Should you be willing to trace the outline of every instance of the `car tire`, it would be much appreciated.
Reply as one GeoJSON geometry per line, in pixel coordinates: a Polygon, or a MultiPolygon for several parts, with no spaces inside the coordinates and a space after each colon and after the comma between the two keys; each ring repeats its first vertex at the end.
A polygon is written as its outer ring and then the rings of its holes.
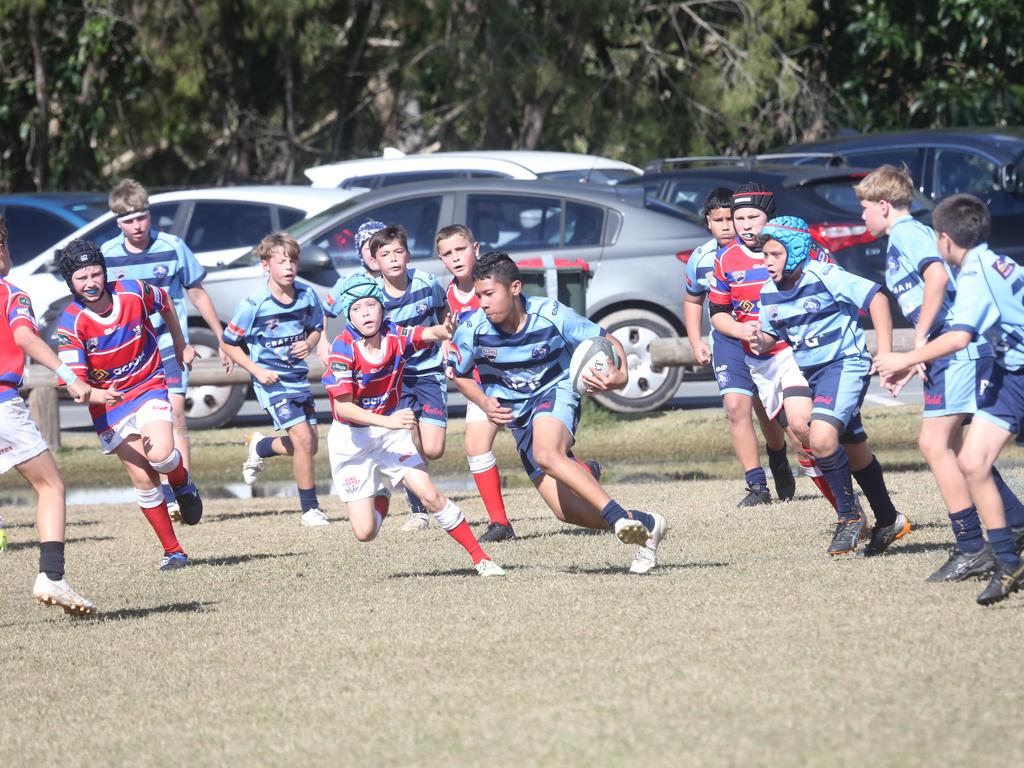
{"type": "Polygon", "coordinates": [[[675,394],[684,379],[684,369],[678,366],[656,368],[651,364],[650,342],[655,339],[675,337],[679,335],[668,321],[653,312],[640,309],[628,309],[614,312],[597,320],[608,333],[618,339],[626,352],[629,375],[629,383],[621,390],[594,397],[598,403],[614,412],[623,413],[638,413],[656,409],[666,404],[675,394]]]}
{"type": "MultiPolygon", "coordinates": [[[[245,401],[248,389],[248,385],[201,385],[189,387],[186,393],[186,413],[187,425],[190,430],[210,429],[222,426],[235,417],[245,401]]],[[[204,360],[217,359],[218,353],[218,341],[215,334],[206,327],[189,327],[190,342],[204,360]]]]}

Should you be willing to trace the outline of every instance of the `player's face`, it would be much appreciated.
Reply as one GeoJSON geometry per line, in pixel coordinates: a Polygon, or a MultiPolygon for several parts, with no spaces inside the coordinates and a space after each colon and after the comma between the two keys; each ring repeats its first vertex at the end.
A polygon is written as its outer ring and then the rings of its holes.
{"type": "Polygon", "coordinates": [[[361,335],[365,337],[372,336],[379,333],[383,317],[383,307],[378,301],[372,298],[364,298],[355,302],[351,307],[349,313],[349,320],[361,335]]]}
{"type": "Polygon", "coordinates": [[[865,223],[873,236],[878,237],[887,234],[887,205],[884,200],[876,202],[861,200],[860,203],[862,210],[862,219],[865,223]]]}
{"type": "Polygon", "coordinates": [[[270,258],[262,262],[263,267],[272,281],[283,286],[289,286],[294,284],[298,268],[297,261],[293,261],[283,248],[275,248],[271,254],[270,258]]]}
{"type": "Polygon", "coordinates": [[[80,296],[88,303],[96,302],[102,298],[105,291],[106,279],[103,268],[97,265],[90,265],[76,270],[70,277],[76,294],[80,296]]]}
{"type": "Polygon", "coordinates": [[[375,275],[380,275],[380,270],[376,258],[371,254],[370,250],[369,239],[362,246],[360,250],[360,255],[365,268],[371,273],[375,275]]]}
{"type": "Polygon", "coordinates": [[[787,259],[787,252],[785,247],[779,242],[775,240],[767,240],[762,248],[762,253],[765,265],[773,281],[778,284],[782,282],[785,267],[787,259]]]}
{"type": "Polygon", "coordinates": [[[457,234],[439,241],[437,245],[439,256],[447,269],[458,281],[470,277],[474,265],[479,254],[479,243],[470,242],[463,234],[457,234]]]}
{"type": "Polygon", "coordinates": [[[759,209],[753,208],[739,208],[732,213],[733,226],[737,235],[747,247],[753,248],[755,241],[768,220],[767,215],[759,209]]]}
{"type": "Polygon", "coordinates": [[[409,260],[409,255],[407,250],[400,241],[397,240],[380,245],[376,251],[375,258],[381,274],[387,277],[397,277],[405,271],[409,260]]]}
{"type": "Polygon", "coordinates": [[[514,281],[507,286],[491,277],[475,281],[475,291],[483,310],[491,323],[495,325],[500,325],[513,318],[521,288],[521,281],[514,281]]]}
{"type": "Polygon", "coordinates": [[[710,211],[706,217],[707,226],[712,236],[719,245],[724,245],[731,241],[735,236],[735,231],[733,227],[733,219],[731,209],[727,208],[718,208],[710,211]]]}
{"type": "Polygon", "coordinates": [[[127,241],[133,246],[139,248],[144,248],[148,245],[151,220],[148,211],[137,215],[127,220],[117,220],[118,227],[123,233],[127,241]]]}

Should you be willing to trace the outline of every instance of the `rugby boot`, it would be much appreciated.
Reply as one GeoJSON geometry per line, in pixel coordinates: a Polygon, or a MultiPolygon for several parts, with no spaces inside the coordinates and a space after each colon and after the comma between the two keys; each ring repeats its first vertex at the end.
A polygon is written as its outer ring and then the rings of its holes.
{"type": "Polygon", "coordinates": [[[491,522],[485,531],[478,539],[479,542],[495,542],[515,539],[515,533],[510,523],[507,525],[491,522]]]}
{"type": "Polygon", "coordinates": [[[784,471],[780,469],[777,475],[774,469],[772,470],[773,478],[776,490],[776,495],[779,501],[790,501],[795,497],[796,483],[795,478],[789,465],[787,464],[784,471]]]}
{"type": "Polygon", "coordinates": [[[256,451],[258,443],[264,439],[264,435],[257,430],[247,436],[247,456],[242,466],[242,474],[243,480],[246,484],[251,486],[255,481],[264,468],[264,459],[258,455],[256,451]]]}
{"type": "Polygon", "coordinates": [[[588,467],[595,480],[599,482],[601,477],[602,471],[600,463],[595,460],[585,460],[583,463],[588,467]]]}
{"type": "Polygon", "coordinates": [[[63,609],[66,614],[74,616],[86,616],[95,613],[96,607],[92,602],[78,594],[68,583],[64,578],[57,581],[50,580],[45,573],[39,573],[33,588],[33,597],[37,603],[59,607],[63,609]]]}
{"type": "Polygon", "coordinates": [[[182,552],[173,552],[171,553],[165,553],[161,560],[159,570],[164,571],[174,570],[183,568],[188,564],[189,559],[186,553],[182,552]]]}
{"type": "Polygon", "coordinates": [[[195,525],[200,522],[203,512],[203,503],[199,492],[189,474],[185,484],[172,489],[176,500],[179,506],[181,521],[188,525],[195,525]]]}
{"type": "Polygon", "coordinates": [[[1007,598],[1011,594],[1019,590],[1021,583],[1024,578],[1024,565],[1020,566],[1016,571],[1012,572],[997,560],[996,567],[989,584],[977,597],[978,604],[988,606],[1007,598]]]}
{"type": "Polygon", "coordinates": [[[630,574],[645,574],[657,566],[657,552],[658,546],[670,530],[670,526],[665,517],[657,513],[650,513],[655,521],[655,526],[646,542],[643,546],[638,547],[629,569],[630,574]]]}
{"type": "Polygon", "coordinates": [[[474,566],[479,575],[485,577],[501,577],[506,575],[505,570],[500,566],[489,559],[484,558],[474,566]]]}
{"type": "Polygon", "coordinates": [[[752,507],[771,503],[771,495],[767,486],[746,485],[747,494],[737,504],[738,508],[752,507]]]}
{"type": "Polygon", "coordinates": [[[865,534],[865,517],[860,517],[848,520],[841,520],[837,522],[833,538],[828,548],[828,554],[834,556],[854,552],[865,534]]]}
{"type": "Polygon", "coordinates": [[[897,513],[897,517],[892,525],[883,527],[876,524],[865,547],[856,554],[861,557],[870,557],[880,555],[894,542],[903,538],[911,532],[911,522],[901,513],[897,513]]]}
{"type": "Polygon", "coordinates": [[[956,547],[953,548],[947,560],[943,565],[927,578],[928,582],[936,583],[945,582],[957,582],[972,578],[980,578],[990,574],[995,567],[995,559],[990,546],[986,542],[977,553],[966,553],[956,547]]]}

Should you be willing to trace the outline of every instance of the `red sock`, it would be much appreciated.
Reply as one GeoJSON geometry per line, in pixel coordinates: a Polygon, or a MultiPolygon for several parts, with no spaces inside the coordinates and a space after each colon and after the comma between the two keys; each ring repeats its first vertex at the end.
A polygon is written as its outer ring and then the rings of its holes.
{"type": "Polygon", "coordinates": [[[179,487],[185,485],[188,480],[188,471],[179,453],[175,453],[178,457],[178,463],[173,469],[165,473],[170,487],[179,487]]]}
{"type": "Polygon", "coordinates": [[[148,508],[139,508],[152,526],[160,541],[165,553],[184,552],[175,535],[167,507],[166,502],[161,502],[159,506],[148,508]]]}
{"type": "Polygon", "coordinates": [[[801,466],[807,469],[811,469],[816,470],[814,474],[808,474],[819,490],[838,513],[837,504],[832,490],[825,477],[820,472],[813,458],[807,458],[798,455],[798,460],[801,466]]]}
{"type": "Polygon", "coordinates": [[[374,497],[374,509],[382,518],[386,518],[389,512],[390,497],[386,495],[381,494],[374,497]]]}
{"type": "Polygon", "coordinates": [[[509,522],[503,502],[499,470],[494,466],[486,470],[478,473],[473,473],[473,477],[490,519],[492,523],[508,526],[509,522]]]}
{"type": "Polygon", "coordinates": [[[488,555],[483,551],[466,521],[462,520],[456,527],[451,530],[447,531],[449,535],[465,548],[472,559],[474,565],[485,559],[490,559],[488,555]]]}

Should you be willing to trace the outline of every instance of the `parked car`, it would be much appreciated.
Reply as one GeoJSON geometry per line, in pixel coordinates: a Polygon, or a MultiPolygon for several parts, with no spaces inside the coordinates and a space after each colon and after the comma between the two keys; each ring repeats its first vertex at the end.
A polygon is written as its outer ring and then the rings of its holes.
{"type": "MultiPolygon", "coordinates": [[[[360,268],[353,237],[360,223],[372,218],[406,227],[413,266],[449,279],[434,251],[434,234],[444,225],[467,222],[485,250],[503,248],[520,260],[554,257],[586,260],[593,276],[587,294],[588,315],[621,339],[628,354],[631,374],[628,389],[602,399],[609,407],[623,412],[653,409],[673,397],[683,378],[682,368],[652,368],[648,346],[654,338],[682,334],[682,288],[685,278],[684,256],[706,239],[706,232],[691,216],[655,200],[646,201],[642,191],[609,186],[499,180],[466,180],[413,184],[360,194],[288,229],[301,245],[300,277],[324,296],[339,277],[360,268]]],[[[203,284],[223,321],[228,321],[240,301],[264,283],[265,276],[253,252],[227,267],[211,270],[203,284]]],[[[190,388],[187,401],[190,424],[198,429],[221,425],[236,415],[250,388],[243,386],[190,388]]],[[[214,340],[196,312],[188,319],[193,338],[214,340]]],[[[51,332],[67,300],[51,305],[42,324],[51,332]]],[[[341,324],[331,323],[330,330],[337,332],[341,324]]]]}
{"type": "Polygon", "coordinates": [[[449,179],[466,179],[503,178],[525,180],[539,179],[610,184],[640,175],[642,170],[627,163],[597,156],[572,153],[537,151],[484,151],[444,152],[408,155],[389,147],[381,157],[352,160],[311,167],[304,172],[314,187],[340,188],[363,187],[373,189],[408,183],[449,179]]]}
{"type": "MultiPolygon", "coordinates": [[[[1024,263],[1024,237],[1018,224],[1024,219],[1024,128],[962,128],[839,136],[828,140],[796,145],[782,151],[797,152],[839,153],[853,166],[872,169],[886,163],[907,165],[920,192],[935,203],[952,194],[964,192],[978,196],[986,202],[992,215],[991,247],[1024,263]]],[[[816,163],[814,159],[805,157],[792,160],[799,164],[816,163]]]]}
{"type": "Polygon", "coordinates": [[[54,193],[15,194],[0,196],[0,212],[5,218],[10,240],[10,254],[13,266],[17,268],[50,246],[107,211],[107,196],[99,193],[80,192],[54,193]]]}
{"type": "MultiPolygon", "coordinates": [[[[850,271],[884,285],[885,258],[887,238],[874,238],[861,219],[861,208],[853,187],[867,172],[840,166],[826,168],[780,164],[778,160],[762,163],[753,158],[723,158],[676,159],[677,169],[655,173],[621,183],[620,188],[641,187],[648,194],[698,216],[708,192],[717,187],[735,188],[746,182],[758,182],[772,189],[779,214],[795,215],[807,220],[814,237],[831,252],[837,262],[850,271]]],[[[916,217],[927,219],[933,206],[925,197],[916,197],[911,212],[916,217]]],[[[896,325],[906,324],[894,301],[889,297],[896,325]]]]}

